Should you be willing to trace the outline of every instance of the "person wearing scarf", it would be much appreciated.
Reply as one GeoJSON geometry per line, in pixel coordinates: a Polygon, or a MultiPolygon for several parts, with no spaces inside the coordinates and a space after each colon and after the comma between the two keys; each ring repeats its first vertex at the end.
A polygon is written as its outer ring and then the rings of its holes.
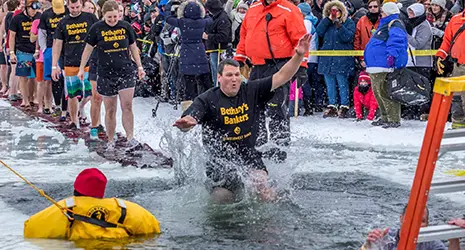
{"type": "Polygon", "coordinates": [[[444,31],[450,20],[453,14],[447,10],[446,5],[446,0],[431,0],[431,6],[427,10],[426,17],[432,27],[433,39],[432,45],[432,49],[439,49],[443,40],[444,31]]]}

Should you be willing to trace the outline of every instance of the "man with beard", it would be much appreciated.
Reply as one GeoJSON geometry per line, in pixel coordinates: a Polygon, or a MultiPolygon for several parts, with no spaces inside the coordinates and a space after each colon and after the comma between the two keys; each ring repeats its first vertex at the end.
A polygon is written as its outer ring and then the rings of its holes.
{"type": "Polygon", "coordinates": [[[231,59],[227,59],[221,62],[218,69],[218,75],[219,87],[212,88],[196,98],[192,104],[183,114],[182,118],[176,121],[174,125],[183,131],[187,131],[198,124],[202,124],[203,143],[208,153],[210,158],[207,164],[207,176],[211,182],[213,200],[218,203],[228,203],[234,201],[238,193],[243,187],[241,175],[245,173],[247,179],[251,179],[254,189],[261,199],[267,201],[272,200],[274,196],[273,192],[267,184],[268,172],[261,158],[261,154],[255,148],[258,126],[257,122],[260,112],[268,101],[273,97],[273,91],[285,84],[295,75],[310,46],[310,34],[305,34],[296,46],[294,56],[276,73],[267,77],[250,81],[246,84],[241,84],[239,63],[231,59]]]}

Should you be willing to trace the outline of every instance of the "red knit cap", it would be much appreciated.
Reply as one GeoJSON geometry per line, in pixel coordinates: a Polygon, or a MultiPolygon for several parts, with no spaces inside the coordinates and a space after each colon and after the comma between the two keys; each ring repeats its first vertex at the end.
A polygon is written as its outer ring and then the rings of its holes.
{"type": "Polygon", "coordinates": [[[105,176],[101,171],[96,168],[90,168],[82,171],[77,177],[74,184],[74,189],[82,195],[87,196],[98,198],[103,198],[104,196],[106,186],[107,182],[107,178],[105,176]]]}
{"type": "Polygon", "coordinates": [[[371,80],[369,75],[365,72],[361,72],[359,76],[358,81],[359,85],[362,81],[368,82],[366,83],[371,84],[371,80]]]}

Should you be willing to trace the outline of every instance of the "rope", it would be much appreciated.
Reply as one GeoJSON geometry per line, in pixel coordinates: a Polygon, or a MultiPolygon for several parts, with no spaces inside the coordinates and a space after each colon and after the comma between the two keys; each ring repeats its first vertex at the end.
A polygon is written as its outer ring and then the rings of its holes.
{"type": "Polygon", "coordinates": [[[67,208],[63,207],[59,204],[52,198],[46,194],[43,190],[38,188],[33,184],[14,170],[1,160],[0,159],[0,163],[9,170],[21,179],[27,184],[34,189],[42,196],[59,208],[68,218],[68,219],[73,220],[75,219],[73,218],[66,213],[68,212],[74,214],[73,211],[67,208]]]}

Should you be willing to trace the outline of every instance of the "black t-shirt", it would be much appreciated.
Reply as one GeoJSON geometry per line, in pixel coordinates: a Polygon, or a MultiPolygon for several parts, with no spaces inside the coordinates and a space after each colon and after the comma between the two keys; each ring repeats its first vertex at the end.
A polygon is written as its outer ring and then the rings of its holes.
{"type": "Polygon", "coordinates": [[[225,158],[229,160],[237,160],[248,161],[248,157],[255,152],[255,146],[258,129],[258,120],[260,111],[273,96],[272,87],[272,76],[264,78],[250,81],[246,84],[241,85],[239,92],[235,97],[228,97],[217,87],[213,88],[198,96],[193,103],[183,114],[183,116],[189,115],[195,118],[202,127],[203,143],[209,153],[215,157],[225,158]]]}
{"type": "Polygon", "coordinates": [[[56,39],[63,40],[64,60],[64,65],[72,67],[79,67],[81,59],[82,53],[85,47],[85,38],[92,25],[98,21],[95,15],[88,13],[82,12],[79,16],[75,17],[68,15],[61,19],[58,24],[55,31],[54,38],[56,39]]]}
{"type": "Polygon", "coordinates": [[[5,32],[8,32],[9,30],[9,29],[11,22],[14,13],[12,12],[8,12],[5,17],[5,32]]]}
{"type": "Polygon", "coordinates": [[[30,33],[32,26],[33,20],[40,18],[40,14],[38,13],[33,17],[26,16],[23,12],[12,18],[9,28],[10,31],[16,32],[15,41],[15,49],[23,52],[30,53],[35,53],[35,43],[30,43],[30,33]]]}
{"type": "Polygon", "coordinates": [[[134,74],[135,66],[129,54],[129,45],[133,44],[136,40],[136,36],[134,31],[130,24],[124,21],[119,21],[115,26],[111,27],[104,21],[100,21],[92,26],[86,39],[86,42],[92,46],[94,46],[97,51],[98,65],[98,75],[104,77],[120,76],[123,75],[134,74]]]}
{"type": "Polygon", "coordinates": [[[66,12],[58,15],[53,12],[53,8],[50,8],[43,12],[41,16],[40,21],[39,28],[46,31],[47,33],[47,47],[50,48],[53,46],[54,33],[57,26],[59,22],[64,16],[68,14],[68,13],[67,9],[66,12]]]}

